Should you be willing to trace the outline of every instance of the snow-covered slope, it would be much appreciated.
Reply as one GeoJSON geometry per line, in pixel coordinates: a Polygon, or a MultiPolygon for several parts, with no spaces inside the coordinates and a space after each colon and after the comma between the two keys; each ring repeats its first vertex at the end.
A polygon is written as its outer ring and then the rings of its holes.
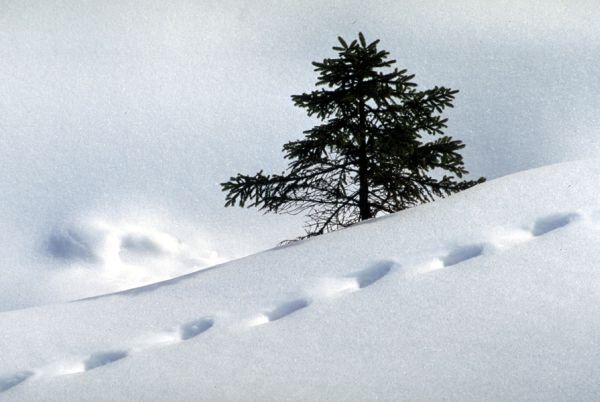
{"type": "Polygon", "coordinates": [[[586,400],[600,398],[600,314],[600,273],[597,262],[600,249],[600,161],[589,161],[555,165],[494,180],[449,198],[306,241],[271,250],[196,273],[141,288],[95,298],[0,313],[0,400],[112,401],[119,400],[375,400],[586,400]]]}
{"type": "Polygon", "coordinates": [[[215,263],[246,256],[302,234],[302,217],[263,215],[252,209],[223,208],[224,196],[219,184],[237,173],[280,172],[288,165],[280,149],[287,141],[301,139],[302,133],[317,123],[291,102],[290,95],[312,91],[317,77],[310,62],[333,57],[338,35],[350,40],[363,31],[368,41],[378,39],[400,68],[409,70],[422,90],[439,85],[459,90],[454,108],[443,113],[449,120],[447,134],[467,144],[461,153],[472,176],[493,178],[552,163],[594,157],[600,153],[600,8],[596,0],[377,0],[296,1],[186,0],[1,0],[0,5],[0,285],[0,311],[62,301],[121,290],[185,274],[215,263]],[[119,241],[131,244],[130,237],[179,240],[181,244],[162,253],[124,247],[124,256],[114,254],[119,241]]]}

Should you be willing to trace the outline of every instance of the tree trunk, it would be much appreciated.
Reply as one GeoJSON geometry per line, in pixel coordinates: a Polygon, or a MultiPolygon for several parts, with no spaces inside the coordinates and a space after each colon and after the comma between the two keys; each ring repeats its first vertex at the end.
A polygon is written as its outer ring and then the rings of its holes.
{"type": "Polygon", "coordinates": [[[372,218],[370,205],[369,203],[368,168],[367,141],[365,117],[365,105],[362,99],[359,102],[359,180],[359,202],[360,220],[366,220],[372,218]]]}

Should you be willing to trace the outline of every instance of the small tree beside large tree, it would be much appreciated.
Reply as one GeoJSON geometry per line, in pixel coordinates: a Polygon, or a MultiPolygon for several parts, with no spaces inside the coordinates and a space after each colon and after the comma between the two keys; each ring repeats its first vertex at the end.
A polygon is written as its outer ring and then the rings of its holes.
{"type": "Polygon", "coordinates": [[[389,52],[377,48],[379,39],[369,44],[360,32],[357,39],[348,44],[343,38],[338,38],[340,45],[332,48],[337,52],[337,57],[313,63],[318,74],[317,90],[292,97],[294,104],[307,110],[308,116],[316,116],[322,123],[304,132],[305,138],[283,145],[284,157],[290,161],[287,170],[279,174],[267,175],[261,171],[252,176],[240,174],[221,184],[226,194],[226,206],[255,207],[264,212],[296,214],[307,213],[306,237],[317,235],[384,214],[395,212],[461,191],[485,180],[461,180],[467,173],[462,156],[457,152],[466,146],[461,142],[443,134],[447,120],[440,115],[446,107],[452,107],[457,90],[441,87],[420,91],[408,71],[392,68],[396,61],[388,59],[389,52]]]}

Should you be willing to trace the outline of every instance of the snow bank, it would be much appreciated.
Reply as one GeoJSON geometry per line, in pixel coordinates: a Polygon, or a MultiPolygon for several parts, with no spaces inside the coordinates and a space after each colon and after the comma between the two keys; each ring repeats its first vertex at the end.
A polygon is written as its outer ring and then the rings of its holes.
{"type": "Polygon", "coordinates": [[[121,289],[133,287],[163,280],[223,262],[222,258],[206,244],[192,248],[172,235],[147,227],[125,224],[110,224],[100,221],[91,221],[57,229],[48,237],[46,251],[51,258],[62,261],[72,268],[83,267],[87,269],[89,274],[101,277],[106,281],[118,282],[121,289]]]}
{"type": "Polygon", "coordinates": [[[1,234],[10,238],[0,258],[3,274],[0,279],[0,311],[10,310],[86,297],[140,286],[175,277],[220,263],[228,259],[217,252],[213,243],[206,240],[206,235],[177,225],[168,224],[145,214],[142,218],[132,215],[118,219],[105,219],[90,214],[76,219],[65,219],[61,224],[50,226],[48,220],[34,229],[35,234],[28,233],[28,228],[1,234]]]}

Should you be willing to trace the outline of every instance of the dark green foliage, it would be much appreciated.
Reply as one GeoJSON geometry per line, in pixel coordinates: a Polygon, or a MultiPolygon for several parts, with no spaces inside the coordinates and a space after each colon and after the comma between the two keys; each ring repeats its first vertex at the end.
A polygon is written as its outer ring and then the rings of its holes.
{"type": "Polygon", "coordinates": [[[420,91],[413,81],[414,75],[392,67],[396,61],[388,59],[389,52],[377,49],[378,41],[368,44],[360,32],[358,38],[349,44],[339,37],[340,46],[333,47],[338,57],[313,63],[318,74],[317,91],[292,96],[295,105],[306,109],[309,116],[316,116],[323,123],[304,132],[305,138],[283,145],[284,157],[290,161],[287,170],[280,175],[266,175],[261,171],[253,176],[239,174],[222,184],[223,191],[227,192],[226,206],[256,207],[265,212],[296,214],[306,212],[309,218],[306,237],[320,234],[386,213],[391,213],[466,189],[486,179],[461,180],[466,173],[462,156],[457,152],[465,147],[463,143],[443,134],[447,120],[440,115],[446,107],[451,107],[457,90],[441,87],[420,91]]]}

